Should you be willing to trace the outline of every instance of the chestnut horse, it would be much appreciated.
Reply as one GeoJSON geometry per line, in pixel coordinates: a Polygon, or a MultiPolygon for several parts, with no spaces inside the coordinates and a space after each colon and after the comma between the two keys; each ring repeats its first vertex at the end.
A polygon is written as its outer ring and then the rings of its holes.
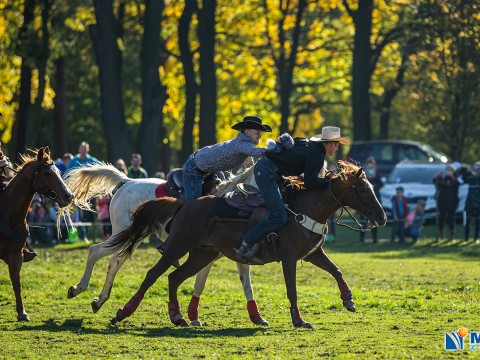
{"type": "Polygon", "coordinates": [[[30,321],[29,317],[24,308],[21,290],[20,272],[23,260],[23,249],[26,243],[28,235],[28,229],[26,218],[34,194],[38,193],[58,203],[60,207],[67,206],[71,201],[73,196],[63,181],[59,172],[50,156],[49,147],[33,150],[34,156],[21,155],[22,165],[13,170],[16,174],[6,187],[0,193],[0,257],[8,266],[16,301],[17,321],[30,321]]]}
{"type": "MultiPolygon", "coordinates": [[[[242,242],[242,233],[246,230],[245,224],[215,217],[215,209],[220,199],[212,196],[206,196],[187,203],[174,198],[163,198],[147,202],[138,208],[134,214],[131,226],[120,233],[110,245],[126,254],[131,254],[138,241],[156,230],[158,226],[173,216],[168,244],[162,258],[148,273],[139,290],[121,310],[120,308],[111,323],[116,323],[131,315],[138,307],[146,292],[167,269],[177,260],[189,252],[188,260],[169,275],[169,313],[171,321],[176,325],[188,326],[180,311],[177,296],[178,287],[188,278],[194,275],[221,254],[236,262],[234,249],[242,242]]],[[[327,220],[337,210],[347,206],[358,211],[367,218],[369,226],[385,226],[386,216],[362,168],[339,160],[337,166],[340,171],[332,177],[327,187],[311,190],[295,191],[293,208],[297,216],[289,216],[287,224],[277,231],[279,239],[277,250],[270,244],[263,243],[256,255],[265,263],[281,260],[289,300],[291,305],[290,310],[294,327],[313,327],[305,321],[301,317],[297,304],[296,275],[296,264],[301,258],[328,271],[325,264],[330,263],[321,246],[324,240],[324,234],[315,233],[307,229],[295,220],[301,213],[320,224],[326,224],[327,220]]]]}

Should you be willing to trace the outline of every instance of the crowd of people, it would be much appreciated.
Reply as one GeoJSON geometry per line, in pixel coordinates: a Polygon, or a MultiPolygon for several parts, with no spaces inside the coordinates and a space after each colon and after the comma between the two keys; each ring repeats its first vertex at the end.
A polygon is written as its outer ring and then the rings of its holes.
{"type": "MultiPolygon", "coordinates": [[[[474,241],[478,240],[480,233],[480,162],[476,162],[473,166],[473,170],[457,163],[445,165],[445,172],[441,171],[432,180],[435,187],[435,194],[437,217],[436,216],[437,239],[441,240],[446,239],[451,241],[455,240],[456,213],[459,205],[459,187],[463,184],[468,184],[469,188],[464,209],[464,233],[463,240],[468,241],[470,237],[470,229],[473,221],[474,225],[474,241]],[[448,234],[445,234],[445,227],[448,227],[448,234]]],[[[405,195],[405,189],[401,186],[397,186],[395,195],[391,200],[392,215],[389,221],[391,225],[390,242],[404,243],[406,237],[411,237],[413,244],[418,240],[426,220],[425,215],[425,200],[418,199],[412,210],[405,195]]],[[[378,199],[380,199],[379,193],[383,183],[376,173],[376,163],[374,157],[369,157],[365,162],[365,169],[366,175],[373,186],[378,199]]],[[[378,242],[378,231],[375,227],[371,232],[374,243],[378,242]]],[[[360,232],[360,242],[365,242],[365,233],[360,232]]]]}

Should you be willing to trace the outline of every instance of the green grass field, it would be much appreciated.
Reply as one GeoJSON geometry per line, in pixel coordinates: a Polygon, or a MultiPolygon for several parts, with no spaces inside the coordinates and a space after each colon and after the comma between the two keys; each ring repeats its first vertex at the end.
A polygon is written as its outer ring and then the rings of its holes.
{"type": "MultiPolygon", "coordinates": [[[[337,232],[337,241],[324,247],[328,255],[342,270],[353,291],[357,312],[352,314],[343,308],[335,281],[330,275],[306,262],[299,262],[297,268],[299,306],[305,320],[313,324],[314,330],[293,328],[280,263],[252,268],[254,290],[262,315],[271,323],[269,328],[256,327],[249,321],[243,294],[234,263],[223,258],[214,265],[201,301],[200,314],[204,328],[177,328],[170,323],[167,311],[167,279],[164,275],[148,293],[136,313],[117,328],[110,325],[109,321],[137,289],[147,271],[160,257],[149,244],[139,248],[118,274],[110,299],[96,315],[91,312],[90,303],[99,292],[104,280],[108,261],[104,258],[96,265],[89,290],[68,301],[66,297],[68,287],[78,282],[83,271],[88,247],[79,243],[37,249],[40,256],[22,268],[24,299],[31,323],[16,322],[13,293],[6,265],[0,267],[0,358],[14,359],[117,358],[233,358],[304,359],[326,357],[372,359],[474,358],[480,356],[480,351],[469,351],[467,340],[465,351],[444,351],[444,333],[456,330],[461,327],[480,332],[479,312],[480,308],[480,243],[435,243],[433,238],[423,239],[413,246],[387,243],[371,244],[369,235],[365,244],[357,243],[357,234],[337,232]]],[[[180,289],[180,300],[185,317],[194,279],[189,279],[180,289]]],[[[382,238],[388,238],[388,228],[381,231],[382,238]]]]}

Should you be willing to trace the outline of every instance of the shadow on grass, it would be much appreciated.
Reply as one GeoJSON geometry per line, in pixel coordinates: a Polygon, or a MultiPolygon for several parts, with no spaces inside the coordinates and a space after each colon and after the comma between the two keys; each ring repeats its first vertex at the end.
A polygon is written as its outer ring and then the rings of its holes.
{"type": "Polygon", "coordinates": [[[73,319],[67,320],[60,324],[51,319],[45,321],[43,325],[38,325],[30,326],[26,324],[15,330],[28,331],[41,331],[53,333],[62,332],[70,332],[79,335],[95,335],[100,334],[104,335],[111,334],[121,334],[146,337],[157,337],[161,336],[181,338],[230,337],[250,337],[255,335],[260,332],[264,332],[267,328],[260,327],[244,328],[226,328],[210,330],[205,328],[183,327],[170,327],[150,328],[134,327],[125,322],[119,327],[110,325],[103,329],[87,328],[83,326],[83,319],[73,319]]]}
{"type": "Polygon", "coordinates": [[[416,243],[408,242],[402,243],[386,241],[385,240],[378,243],[367,242],[363,243],[356,241],[341,241],[324,245],[324,249],[327,254],[330,252],[345,253],[361,253],[372,254],[372,257],[389,258],[435,257],[436,256],[443,257],[450,254],[456,257],[460,257],[465,260],[477,261],[480,254],[480,245],[474,241],[468,241],[466,242],[457,240],[453,241],[446,240],[440,241],[433,239],[421,239],[416,243]]]}

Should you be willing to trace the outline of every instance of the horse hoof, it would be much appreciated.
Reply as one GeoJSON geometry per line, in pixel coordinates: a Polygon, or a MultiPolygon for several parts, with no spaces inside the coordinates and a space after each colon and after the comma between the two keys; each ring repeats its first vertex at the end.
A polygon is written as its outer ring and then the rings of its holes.
{"type": "Polygon", "coordinates": [[[110,321],[111,325],[116,326],[114,327],[119,327],[120,324],[116,317],[112,318],[110,321]]]}
{"type": "Polygon", "coordinates": [[[185,319],[185,318],[182,317],[181,319],[175,322],[174,321],[174,325],[184,327],[188,327],[188,323],[185,319]]]}
{"type": "Polygon", "coordinates": [[[30,321],[29,315],[26,313],[22,313],[24,314],[19,314],[17,317],[17,321],[28,321],[26,322],[30,321]]]}
{"type": "Polygon", "coordinates": [[[96,313],[99,311],[102,306],[103,305],[98,302],[98,299],[94,299],[96,300],[92,301],[91,305],[92,309],[93,312],[96,313]]]}
{"type": "Polygon", "coordinates": [[[201,324],[200,320],[196,319],[197,320],[192,320],[190,323],[191,326],[196,327],[203,327],[202,322],[201,324]]]}
{"type": "Polygon", "coordinates": [[[269,326],[269,322],[263,318],[261,317],[255,324],[255,325],[264,326],[268,327],[269,326]]]}
{"type": "Polygon", "coordinates": [[[351,300],[345,300],[344,302],[343,300],[343,305],[347,310],[352,312],[356,312],[356,308],[354,302],[351,300]]]}
{"type": "Polygon", "coordinates": [[[67,298],[70,299],[76,296],[75,292],[74,294],[75,288],[76,287],[72,286],[68,289],[67,298]]]}
{"type": "Polygon", "coordinates": [[[313,329],[313,327],[311,323],[305,322],[303,322],[297,325],[294,326],[297,328],[302,328],[313,329]]]}

